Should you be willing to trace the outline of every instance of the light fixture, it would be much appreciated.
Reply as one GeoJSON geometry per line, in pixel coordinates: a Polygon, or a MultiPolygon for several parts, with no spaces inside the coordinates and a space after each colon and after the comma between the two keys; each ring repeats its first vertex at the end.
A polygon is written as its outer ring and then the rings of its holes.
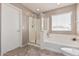
{"type": "Polygon", "coordinates": [[[60,5],[60,3],[57,3],[57,5],[60,5]]]}
{"type": "Polygon", "coordinates": [[[37,7],[36,11],[40,11],[39,7],[38,9],[37,7]]]}

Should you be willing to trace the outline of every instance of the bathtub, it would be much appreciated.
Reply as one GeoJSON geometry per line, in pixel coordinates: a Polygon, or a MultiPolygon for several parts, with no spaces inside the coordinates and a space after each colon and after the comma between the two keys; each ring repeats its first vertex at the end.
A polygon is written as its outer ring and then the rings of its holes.
{"type": "Polygon", "coordinates": [[[48,36],[44,35],[43,37],[44,37],[42,41],[41,48],[43,49],[47,49],[58,52],[62,52],[61,49],[63,47],[70,47],[68,48],[72,47],[70,48],[75,48],[79,49],[79,40],[77,36],[73,35],[69,35],[57,34],[52,34],[48,36]],[[72,40],[75,36],[77,40],[75,41],[72,40]]]}
{"type": "Polygon", "coordinates": [[[62,47],[61,50],[64,55],[69,56],[79,56],[79,49],[72,48],[62,47]]]}

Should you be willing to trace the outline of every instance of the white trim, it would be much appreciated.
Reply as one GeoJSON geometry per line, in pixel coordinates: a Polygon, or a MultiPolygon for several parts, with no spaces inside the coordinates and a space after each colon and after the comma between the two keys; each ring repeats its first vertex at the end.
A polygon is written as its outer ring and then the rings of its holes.
{"type": "Polygon", "coordinates": [[[20,47],[22,47],[22,10],[20,10],[20,25],[19,23],[20,27],[20,37],[21,35],[20,39],[21,37],[20,42],[20,47]]]}

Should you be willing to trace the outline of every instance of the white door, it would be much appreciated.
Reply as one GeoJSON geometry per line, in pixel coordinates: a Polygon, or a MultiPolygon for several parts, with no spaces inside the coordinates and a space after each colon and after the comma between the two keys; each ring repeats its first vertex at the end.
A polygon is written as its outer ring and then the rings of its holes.
{"type": "Polygon", "coordinates": [[[15,7],[16,6],[14,6],[10,4],[2,4],[2,13],[1,18],[2,16],[1,23],[1,52],[2,54],[7,52],[8,51],[9,51],[16,48],[20,46],[21,39],[20,38],[20,24],[19,26],[20,22],[20,9],[15,7]]]}

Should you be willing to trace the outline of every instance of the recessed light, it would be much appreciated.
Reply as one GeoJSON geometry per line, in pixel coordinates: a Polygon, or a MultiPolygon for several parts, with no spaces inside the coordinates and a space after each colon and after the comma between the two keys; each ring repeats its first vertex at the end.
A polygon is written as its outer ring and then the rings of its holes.
{"type": "Polygon", "coordinates": [[[35,10],[37,11],[41,10],[39,9],[39,8],[35,10]]]}
{"type": "Polygon", "coordinates": [[[60,5],[60,3],[57,3],[57,5],[60,5]]]}

